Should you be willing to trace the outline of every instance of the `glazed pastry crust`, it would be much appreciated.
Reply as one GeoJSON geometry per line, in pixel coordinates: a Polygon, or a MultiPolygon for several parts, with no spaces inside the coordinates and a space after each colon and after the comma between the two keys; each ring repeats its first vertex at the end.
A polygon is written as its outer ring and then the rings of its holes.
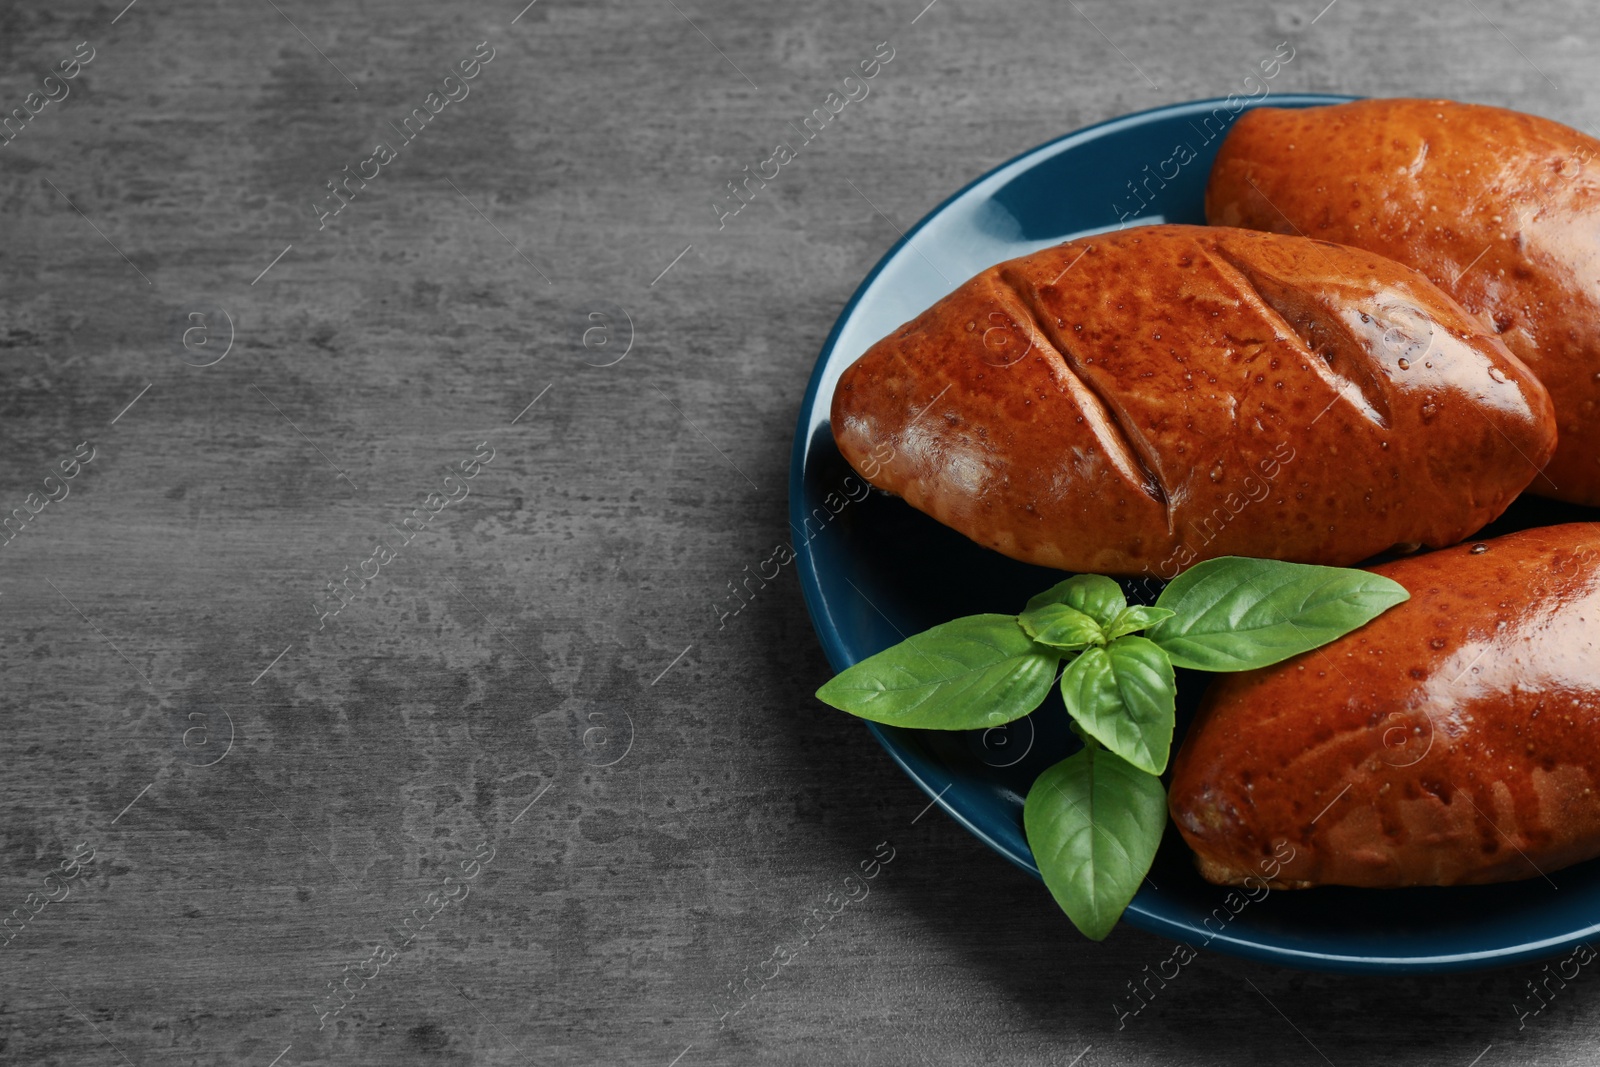
{"type": "Polygon", "coordinates": [[[1232,554],[1336,565],[1353,564],[1398,544],[1452,545],[1497,516],[1536,474],[1555,448],[1554,420],[1546,392],[1493,335],[1420,274],[1382,257],[1322,242],[1236,229],[1162,224],[1081,239],[989,268],[878,343],[843,373],[832,400],[832,429],[844,457],[870,481],[974,540],[1020,560],[1069,570],[1169,578],[1198,560],[1232,554]]]}
{"type": "Polygon", "coordinates": [[[1207,186],[1206,211],[1210,223],[1298,234],[1367,249],[1419,269],[1468,309],[1541,379],[1554,400],[1560,437],[1557,453],[1530,491],[1563,500],[1600,505],[1600,141],[1558,123],[1504,109],[1438,100],[1386,99],[1307,109],[1254,109],[1241,116],[1222,145],[1207,186]]]}

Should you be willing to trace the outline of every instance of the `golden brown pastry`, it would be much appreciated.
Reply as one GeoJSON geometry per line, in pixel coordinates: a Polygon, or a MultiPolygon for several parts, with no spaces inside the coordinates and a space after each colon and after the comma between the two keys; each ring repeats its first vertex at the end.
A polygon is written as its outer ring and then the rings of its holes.
{"type": "Polygon", "coordinates": [[[1537,528],[1475,545],[1464,545],[1371,568],[1408,588],[1412,598],[1332,644],[1268,668],[1222,677],[1213,683],[1173,765],[1169,811],[1208,880],[1239,885],[1277,851],[1293,851],[1274,884],[1291,887],[1331,884],[1376,887],[1484,883],[1545,876],[1565,865],[1600,855],[1600,523],[1537,528]]]}
{"type": "Polygon", "coordinates": [[[1498,515],[1535,475],[1555,447],[1553,415],[1545,391],[1499,341],[1420,274],[1376,255],[1320,242],[1236,229],[1163,224],[1081,239],[989,268],[878,343],[842,374],[832,401],[832,429],[843,455],[868,480],[980,543],[1020,560],[1069,570],[1171,577],[1197,560],[1232,554],[1347,566],[1401,543],[1452,545],[1498,515]]]}
{"type": "Polygon", "coordinates": [[[1432,100],[1371,100],[1302,110],[1254,109],[1241,116],[1222,145],[1207,188],[1206,215],[1211,223],[1291,233],[1369,249],[1419,269],[1494,331],[1545,384],[1555,403],[1560,439],[1555,457],[1529,489],[1547,497],[1600,505],[1600,142],[1559,123],[1499,108],[1432,100]]]}

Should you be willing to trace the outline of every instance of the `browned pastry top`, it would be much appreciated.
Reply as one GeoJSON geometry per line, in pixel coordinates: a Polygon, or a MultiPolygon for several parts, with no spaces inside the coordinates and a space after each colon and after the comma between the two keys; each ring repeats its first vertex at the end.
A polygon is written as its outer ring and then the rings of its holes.
{"type": "Polygon", "coordinates": [[[1019,559],[1063,569],[1169,577],[1199,559],[1235,554],[1350,565],[1399,543],[1452,544],[1494,518],[1524,488],[1555,447],[1547,394],[1498,340],[1418,273],[1378,256],[1321,242],[1235,229],[1162,225],[1081,239],[987,269],[872,348],[843,373],[833,399],[832,429],[845,457],[879,486],[987,546],[1019,559]],[[867,460],[886,445],[894,458],[881,466],[867,460]]]}
{"type": "Polygon", "coordinates": [[[1255,109],[1241,116],[1220,148],[1207,191],[1207,218],[1213,223],[1297,234],[1365,248],[1418,268],[1494,331],[1549,389],[1557,411],[1560,439],[1557,454],[1530,491],[1580,503],[1600,504],[1600,141],[1558,123],[1500,108],[1436,100],[1390,99],[1306,109],[1255,109]]]}

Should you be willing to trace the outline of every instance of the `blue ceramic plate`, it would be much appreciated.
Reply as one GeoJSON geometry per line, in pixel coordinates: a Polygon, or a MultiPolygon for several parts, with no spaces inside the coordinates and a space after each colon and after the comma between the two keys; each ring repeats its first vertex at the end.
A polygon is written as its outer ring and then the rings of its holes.
{"type": "MultiPolygon", "coordinates": [[[[840,457],[828,427],[829,405],[838,377],[865,349],[986,266],[1076,237],[1145,222],[1203,223],[1203,191],[1222,133],[1236,116],[1222,100],[1170,106],[1106,122],[1052,141],[991,171],[936,208],[882,258],[841,314],[820,354],[801,409],[791,468],[790,505],[802,585],[813,622],[832,667],[839,671],[918,631],[967,613],[1020,611],[1027,598],[1063,577],[986,550],[897,500],[867,489],[840,457]]],[[[1170,827],[1151,872],[1123,921],[1188,944],[1303,968],[1355,972],[1432,972],[1470,969],[1553,955],[1600,932],[1600,861],[1556,872],[1560,893],[1542,879],[1489,887],[1373,891],[1336,888],[1273,893],[1234,912],[1223,903],[1228,892],[1200,880],[1180,836],[1170,827]]],[[[1022,801],[1035,776],[1074,747],[1058,695],[1032,716],[1005,729],[968,733],[914,731],[868,724],[882,745],[919,786],[955,819],[1007,859],[1038,876],[1022,830],[1022,801]]],[[[1522,501],[1488,533],[1594,517],[1561,504],[1522,501]]],[[[1205,682],[1180,672],[1179,733],[1186,725],[1205,682]]],[[[1346,97],[1298,95],[1267,97],[1269,107],[1310,107],[1345,101],[1346,97]]]]}

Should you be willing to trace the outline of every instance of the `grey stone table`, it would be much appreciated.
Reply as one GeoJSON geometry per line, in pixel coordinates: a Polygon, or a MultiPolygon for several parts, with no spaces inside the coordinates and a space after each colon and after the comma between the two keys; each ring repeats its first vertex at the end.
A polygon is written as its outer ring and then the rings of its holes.
{"type": "Polygon", "coordinates": [[[787,538],[785,478],[793,421],[814,356],[850,292],[899,233],[972,176],[1062,131],[1162,103],[1229,93],[1285,40],[1295,51],[1273,89],[1444,96],[1515,106],[1582,126],[1600,119],[1592,7],[1579,3],[1074,3],[895,0],[768,5],[692,0],[309,4],[304,0],[67,0],[0,10],[0,111],[14,116],[0,151],[0,514],[22,513],[1,553],[0,910],[19,909],[0,952],[0,1062],[24,1064],[979,1064],[1550,1064],[1594,1061],[1600,981],[1586,971],[1536,1015],[1516,1017],[1536,968],[1390,981],[1302,974],[1202,953],[1138,1015],[1119,1020],[1112,1004],[1171,945],[1131,928],[1086,944],[1039,888],[926,803],[859,726],[810,699],[827,673],[790,567],[727,617],[729,589],[787,538]],[[726,188],[879,48],[892,54],[860,98],[734,216],[726,188]],[[728,999],[864,861],[878,877],[747,1002],[728,999]]]}

